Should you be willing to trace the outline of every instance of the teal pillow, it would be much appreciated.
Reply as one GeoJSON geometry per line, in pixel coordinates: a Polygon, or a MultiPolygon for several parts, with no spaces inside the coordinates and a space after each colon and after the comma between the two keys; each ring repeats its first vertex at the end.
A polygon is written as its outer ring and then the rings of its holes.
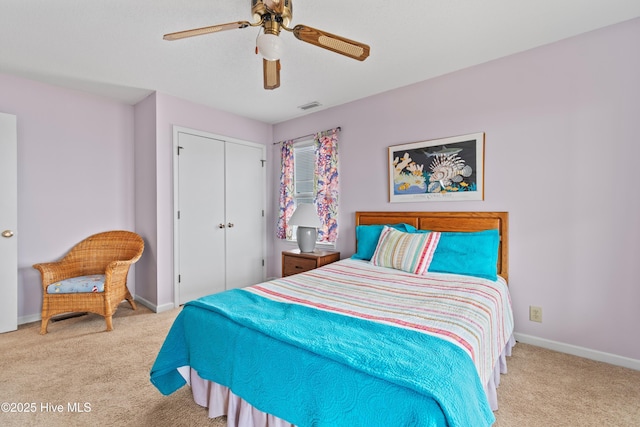
{"type": "Polygon", "coordinates": [[[492,229],[478,232],[442,232],[431,263],[428,268],[429,272],[451,273],[474,276],[497,281],[497,263],[500,238],[498,229],[492,229]]]}
{"type": "MultiPolygon", "coordinates": [[[[357,252],[350,258],[369,261],[372,257],[377,246],[380,235],[385,225],[360,225],[356,227],[356,232],[357,252]]],[[[416,228],[408,224],[398,224],[388,225],[388,226],[400,231],[407,232],[417,232],[416,228]]]]}

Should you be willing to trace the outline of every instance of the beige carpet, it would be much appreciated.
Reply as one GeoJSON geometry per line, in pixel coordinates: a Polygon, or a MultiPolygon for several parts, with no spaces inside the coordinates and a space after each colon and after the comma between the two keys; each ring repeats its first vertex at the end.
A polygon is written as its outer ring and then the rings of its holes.
{"type": "MultiPolygon", "coordinates": [[[[124,302],[114,317],[114,331],[106,333],[103,318],[91,314],[50,324],[48,335],[39,336],[39,322],[21,326],[18,331],[0,335],[0,403],[14,404],[11,408],[22,412],[6,412],[5,404],[0,413],[0,426],[204,426],[225,427],[225,419],[208,419],[205,410],[192,402],[187,386],[168,397],[161,395],[149,382],[149,370],[178,310],[156,314],[141,306],[134,312],[124,302]],[[36,411],[24,412],[25,407],[36,411]]],[[[519,343],[508,361],[509,373],[503,376],[499,392],[500,409],[496,414],[498,427],[525,426],[640,426],[640,372],[574,357],[519,343]]]]}

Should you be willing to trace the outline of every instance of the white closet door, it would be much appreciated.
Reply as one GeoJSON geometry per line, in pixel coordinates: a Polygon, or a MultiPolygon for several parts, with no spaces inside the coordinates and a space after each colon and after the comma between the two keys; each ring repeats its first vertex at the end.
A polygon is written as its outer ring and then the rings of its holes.
{"type": "Polygon", "coordinates": [[[238,143],[226,142],[226,214],[227,222],[226,273],[227,277],[226,288],[230,289],[248,286],[264,281],[264,275],[265,267],[263,266],[265,229],[264,206],[265,180],[263,147],[238,143]]]}
{"type": "Polygon", "coordinates": [[[16,116],[0,113],[0,234],[0,296],[0,333],[17,330],[17,309],[18,305],[17,296],[18,287],[17,270],[17,146],[16,116]]]}
{"type": "Polygon", "coordinates": [[[179,153],[178,158],[178,191],[177,198],[179,214],[178,225],[178,249],[177,258],[179,281],[179,305],[200,297],[225,290],[225,228],[220,228],[225,226],[224,197],[224,174],[225,142],[216,139],[180,132],[178,136],[179,153]]]}

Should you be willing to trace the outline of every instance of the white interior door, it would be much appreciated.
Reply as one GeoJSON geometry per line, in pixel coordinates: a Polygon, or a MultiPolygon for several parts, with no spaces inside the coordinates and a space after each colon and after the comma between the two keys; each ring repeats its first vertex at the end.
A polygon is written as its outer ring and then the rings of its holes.
{"type": "Polygon", "coordinates": [[[17,121],[14,115],[0,113],[0,296],[0,333],[16,330],[17,326],[17,201],[17,121]]]}
{"type": "Polygon", "coordinates": [[[225,145],[224,141],[183,132],[178,132],[178,179],[177,197],[179,218],[177,222],[178,246],[176,255],[177,259],[178,287],[178,303],[182,304],[205,295],[225,290],[225,239],[224,184],[225,176],[224,171],[225,145]]]}
{"type": "Polygon", "coordinates": [[[264,147],[238,143],[226,142],[226,200],[227,236],[226,289],[244,287],[264,281],[264,249],[265,229],[264,206],[265,183],[266,177],[264,165],[264,147]]]}

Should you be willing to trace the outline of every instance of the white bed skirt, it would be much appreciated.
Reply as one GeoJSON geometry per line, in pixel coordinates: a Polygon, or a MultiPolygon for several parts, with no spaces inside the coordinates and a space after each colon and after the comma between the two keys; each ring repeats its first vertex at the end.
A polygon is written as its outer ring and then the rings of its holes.
{"type": "MultiPolygon", "coordinates": [[[[182,371],[183,376],[191,375],[187,380],[191,386],[195,403],[208,409],[208,417],[214,418],[227,415],[227,427],[294,427],[291,423],[266,413],[258,410],[235,394],[227,387],[202,379],[195,370],[191,369],[189,373],[182,371]]],[[[516,342],[512,335],[505,347],[494,369],[493,374],[484,388],[492,411],[498,410],[497,388],[500,383],[500,374],[507,374],[507,364],[506,357],[511,355],[512,349],[516,342]]]]}
{"type": "Polygon", "coordinates": [[[498,410],[498,406],[497,389],[500,383],[500,374],[507,374],[507,364],[506,357],[511,356],[512,349],[516,343],[514,336],[512,335],[508,341],[499,358],[493,370],[493,372],[489,379],[488,384],[485,385],[485,392],[492,411],[498,410]]]}
{"type": "Polygon", "coordinates": [[[213,418],[218,417],[223,415],[227,415],[227,427],[293,427],[293,424],[274,416],[258,410],[238,396],[225,386],[205,380],[200,378],[195,370],[191,369],[191,384],[194,401],[201,406],[208,408],[208,417],[213,418]]]}

